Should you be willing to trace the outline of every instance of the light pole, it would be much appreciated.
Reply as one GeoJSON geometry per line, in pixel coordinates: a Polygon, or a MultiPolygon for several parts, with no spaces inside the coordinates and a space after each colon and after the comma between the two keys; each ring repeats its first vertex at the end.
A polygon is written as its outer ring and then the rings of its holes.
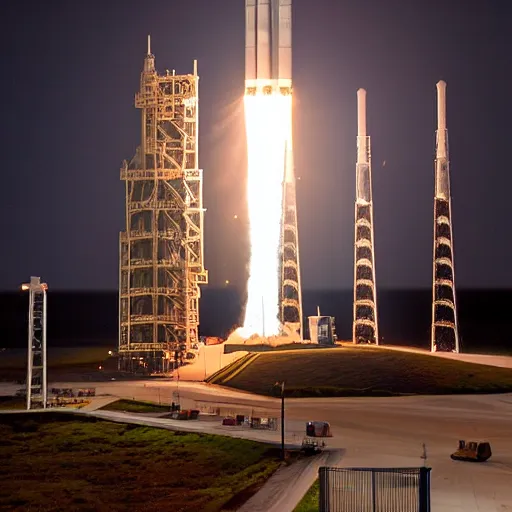
{"type": "Polygon", "coordinates": [[[22,291],[29,291],[28,334],[28,346],[27,367],[26,390],[27,395],[26,400],[27,411],[31,409],[35,402],[41,402],[44,409],[47,407],[47,354],[46,331],[47,301],[46,292],[48,288],[47,283],[41,283],[40,278],[31,276],[30,283],[26,283],[21,286],[22,291]]]}
{"type": "Polygon", "coordinates": [[[276,381],[275,386],[281,386],[281,457],[284,462],[285,458],[285,382],[283,381],[280,383],[276,381]]]}

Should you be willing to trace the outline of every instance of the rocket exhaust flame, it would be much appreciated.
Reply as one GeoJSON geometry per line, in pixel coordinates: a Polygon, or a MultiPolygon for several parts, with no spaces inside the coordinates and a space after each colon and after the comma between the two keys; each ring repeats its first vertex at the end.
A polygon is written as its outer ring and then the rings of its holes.
{"type": "MultiPolygon", "coordinates": [[[[244,325],[239,334],[245,337],[256,335],[268,337],[279,335],[287,321],[281,311],[281,305],[286,303],[281,291],[287,281],[281,274],[283,270],[283,231],[286,223],[283,216],[284,188],[285,173],[286,179],[293,181],[291,155],[292,142],[291,49],[291,0],[246,0],[246,51],[245,96],[244,100],[247,144],[248,166],[247,193],[250,233],[250,255],[248,293],[244,325]]],[[[290,304],[296,306],[297,301],[289,300],[290,304]]]]}
{"type": "Polygon", "coordinates": [[[269,95],[246,95],[244,99],[247,142],[248,164],[247,192],[250,228],[250,245],[251,249],[248,288],[248,298],[242,335],[249,337],[254,334],[262,336],[271,336],[280,334],[279,309],[279,254],[280,246],[284,172],[287,145],[291,145],[291,96],[284,96],[276,93],[269,95]]]}

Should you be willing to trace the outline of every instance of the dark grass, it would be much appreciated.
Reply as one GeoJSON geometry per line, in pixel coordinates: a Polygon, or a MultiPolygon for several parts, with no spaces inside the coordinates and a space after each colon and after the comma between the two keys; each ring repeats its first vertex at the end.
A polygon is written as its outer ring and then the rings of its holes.
{"type": "Polygon", "coordinates": [[[0,410],[15,409],[26,409],[26,398],[22,397],[4,396],[0,396],[0,410]]]}
{"type": "Polygon", "coordinates": [[[122,399],[110,403],[101,408],[101,410],[115,411],[119,411],[137,413],[162,413],[169,412],[170,409],[168,405],[161,405],[149,402],[122,399]]]}
{"type": "MultiPolygon", "coordinates": [[[[108,354],[109,348],[92,346],[87,346],[70,348],[62,347],[48,347],[48,376],[49,380],[70,381],[96,381],[109,380],[112,376],[117,375],[117,358],[108,354]]],[[[13,381],[24,382],[26,375],[26,350],[20,349],[5,349],[0,352],[0,381],[13,381]]]]}
{"type": "Polygon", "coordinates": [[[219,436],[173,432],[155,428],[107,422],[73,414],[52,413],[0,415],[0,448],[3,462],[0,466],[0,510],[23,511],[27,510],[50,511],[62,510],[131,511],[154,510],[179,512],[215,512],[240,506],[240,497],[248,498],[250,493],[245,489],[255,489],[272,474],[279,465],[279,451],[261,443],[219,436]]]}
{"type": "Polygon", "coordinates": [[[345,347],[338,350],[324,350],[263,353],[242,371],[226,383],[227,386],[264,395],[275,395],[277,391],[273,383],[284,380],[286,384],[285,392],[287,396],[295,397],[342,396],[388,396],[410,394],[436,394],[485,393],[508,392],[512,391],[512,370],[508,369],[464,362],[428,355],[390,350],[374,347],[345,347]]]}
{"type": "Polygon", "coordinates": [[[316,480],[302,499],[296,507],[293,512],[319,512],[319,499],[320,493],[319,480],[316,480]]]}
{"type": "MultiPolygon", "coordinates": [[[[109,358],[108,348],[91,346],[93,347],[82,346],[84,347],[65,348],[61,347],[48,347],[48,367],[56,367],[72,365],[76,365],[99,364],[109,358]]],[[[26,350],[22,349],[4,349],[0,354],[0,369],[9,368],[25,368],[26,364],[26,350]]]]}

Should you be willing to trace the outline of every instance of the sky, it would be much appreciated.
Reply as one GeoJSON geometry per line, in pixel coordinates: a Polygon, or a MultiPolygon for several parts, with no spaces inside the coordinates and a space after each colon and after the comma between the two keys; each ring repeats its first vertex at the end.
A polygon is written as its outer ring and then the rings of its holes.
{"type": "MultiPolygon", "coordinates": [[[[512,288],[509,193],[512,188],[512,173],[509,163],[512,74],[510,66],[512,4],[497,0],[293,0],[294,144],[303,289],[351,289],[353,281],[353,257],[356,139],[356,89],[367,89],[368,129],[372,144],[376,271],[377,285],[384,288],[426,288],[431,286],[435,131],[436,127],[436,81],[447,81],[447,116],[450,150],[456,284],[460,288],[512,288]]],[[[118,232],[124,229],[124,187],[118,176],[121,162],[133,156],[140,137],[139,114],[133,105],[149,33],[159,72],[174,68],[179,75],[192,72],[194,59],[198,59],[200,82],[200,167],[204,169],[205,259],[212,286],[222,286],[226,280],[243,290],[248,256],[245,193],[246,162],[242,97],[244,90],[244,0],[66,0],[3,0],[0,50],[2,113],[2,172],[0,290],[14,290],[31,275],[39,275],[55,290],[117,290],[118,281],[118,232]]]]}

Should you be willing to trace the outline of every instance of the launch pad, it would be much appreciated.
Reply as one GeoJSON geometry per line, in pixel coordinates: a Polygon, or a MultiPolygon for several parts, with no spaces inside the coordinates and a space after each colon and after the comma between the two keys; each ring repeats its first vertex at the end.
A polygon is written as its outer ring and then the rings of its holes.
{"type": "MultiPolygon", "coordinates": [[[[119,315],[119,369],[134,372],[142,368],[146,373],[166,373],[183,364],[189,351],[198,343],[200,285],[208,281],[203,259],[203,233],[202,172],[198,164],[198,78],[196,61],[192,75],[157,74],[148,39],[148,48],[135,105],[141,112],[141,143],[132,160],[123,164],[120,175],[126,186],[126,229],[120,236],[119,315]]],[[[248,162],[247,195],[251,252],[249,265],[248,298],[241,336],[246,340],[254,336],[266,338],[287,336],[291,342],[304,338],[296,190],[293,154],[292,116],[292,0],[246,0],[245,80],[245,108],[248,162]]],[[[438,84],[438,121],[435,176],[433,280],[431,350],[459,352],[454,276],[453,245],[444,81],[438,84]]],[[[354,253],[354,284],[352,342],[379,345],[370,136],[366,132],[366,91],[358,90],[358,116],[354,253]]],[[[335,340],[333,325],[328,339],[335,340]]]]}

